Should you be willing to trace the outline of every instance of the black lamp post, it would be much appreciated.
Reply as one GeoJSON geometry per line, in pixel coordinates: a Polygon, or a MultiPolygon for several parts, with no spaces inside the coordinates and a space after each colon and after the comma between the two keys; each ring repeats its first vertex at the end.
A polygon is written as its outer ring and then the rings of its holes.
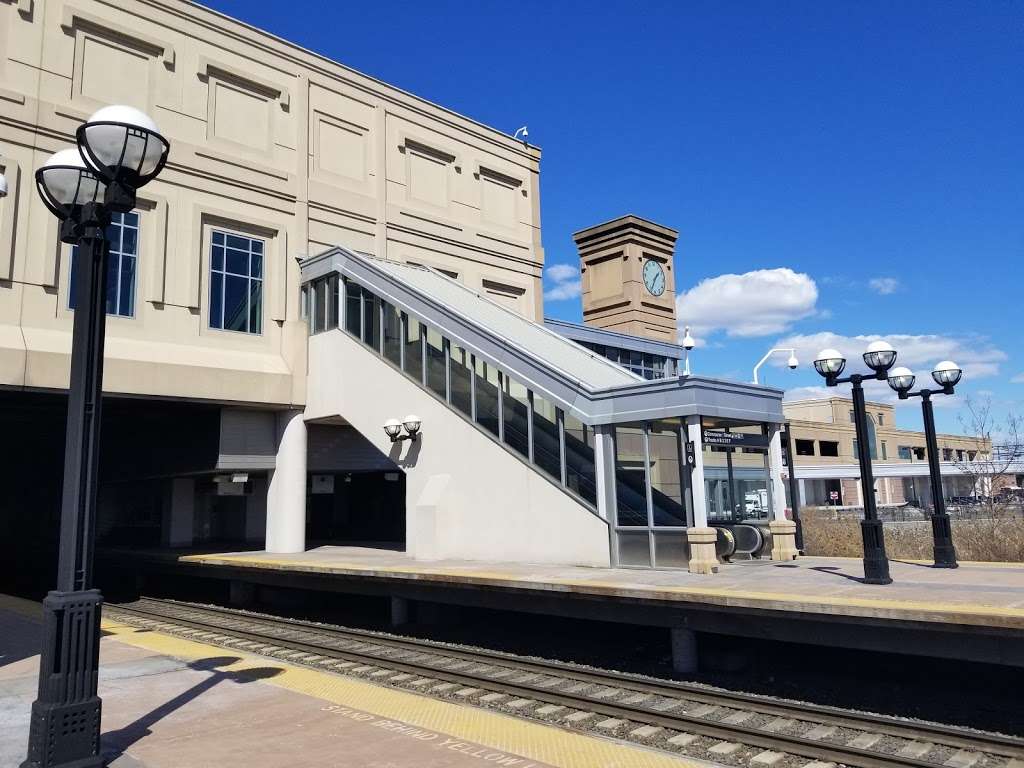
{"type": "Polygon", "coordinates": [[[926,388],[911,393],[916,378],[912,371],[904,367],[895,368],[889,374],[888,381],[890,386],[898,395],[901,400],[916,396],[921,398],[926,438],[931,489],[933,501],[932,522],[934,558],[934,566],[938,568],[957,568],[958,564],[952,539],[950,519],[946,510],[942,484],[935,424],[931,396],[935,394],[953,395],[955,386],[962,377],[962,369],[951,361],[942,361],[932,370],[932,377],[940,389],[934,390],[926,388]]]}
{"type": "Polygon", "coordinates": [[[60,241],[80,246],[73,267],[75,274],[75,303],[61,513],[57,589],[49,592],[43,603],[43,635],[37,700],[33,703],[27,757],[21,768],[50,768],[54,766],[89,768],[105,765],[99,749],[101,701],[97,693],[101,593],[92,586],[92,566],[96,510],[108,251],[106,232],[112,213],[130,211],[135,205],[135,191],[158,175],[166,161],[169,145],[150,118],[132,107],[116,106],[100,109],[77,132],[78,148],[58,151],[35,173],[37,187],[44,204],[61,222],[60,241]]]}
{"type": "Polygon", "coordinates": [[[885,549],[883,525],[877,514],[864,393],[862,383],[868,379],[887,380],[887,372],[895,362],[897,353],[887,342],[877,341],[871,343],[863,355],[864,362],[874,372],[869,374],[853,374],[845,378],[839,378],[847,362],[840,352],[830,349],[821,351],[814,363],[815,368],[825,379],[827,386],[833,387],[843,383],[851,383],[852,391],[861,485],[863,494],[864,518],[861,522],[864,557],[864,584],[888,584],[892,582],[889,572],[889,565],[885,549]]]}

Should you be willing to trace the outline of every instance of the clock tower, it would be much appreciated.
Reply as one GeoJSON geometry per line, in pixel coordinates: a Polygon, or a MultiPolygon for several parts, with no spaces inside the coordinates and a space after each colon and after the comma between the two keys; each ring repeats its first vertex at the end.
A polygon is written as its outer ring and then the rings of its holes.
{"type": "Polygon", "coordinates": [[[677,338],[673,252],[678,235],[677,231],[633,215],[628,215],[576,232],[573,236],[581,260],[581,286],[583,317],[586,324],[603,329],[675,343],[677,338]]]}

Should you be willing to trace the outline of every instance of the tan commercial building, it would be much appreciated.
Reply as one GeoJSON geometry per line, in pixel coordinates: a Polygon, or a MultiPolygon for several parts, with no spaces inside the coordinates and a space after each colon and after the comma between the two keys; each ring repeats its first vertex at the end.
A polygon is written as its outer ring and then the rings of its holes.
{"type": "MultiPolygon", "coordinates": [[[[813,400],[785,402],[783,409],[789,423],[800,506],[862,506],[863,499],[858,462],[852,399],[835,397],[813,400]]],[[[900,429],[895,426],[895,410],[892,405],[868,401],[867,407],[871,454],[875,479],[876,501],[881,506],[931,506],[931,497],[926,443],[924,432],[900,429]]],[[[973,488],[974,480],[965,470],[971,463],[984,461],[991,451],[991,444],[979,437],[938,434],[937,438],[944,491],[947,499],[980,495],[985,490],[973,488]]]]}
{"type": "Polygon", "coordinates": [[[245,542],[274,551],[298,551],[318,541],[402,547],[418,558],[455,557],[710,570],[714,567],[715,473],[749,471],[753,490],[743,496],[781,557],[791,556],[791,526],[784,520],[780,390],[680,374],[673,299],[675,230],[630,215],[577,233],[592,330],[614,340],[616,329],[648,337],[623,366],[543,325],[538,148],[198,5],[168,0],[10,0],[0,3],[0,165],[10,191],[0,202],[0,416],[7,452],[0,517],[10,530],[1,556],[19,564],[46,563],[20,542],[52,542],[59,502],[64,413],[74,308],[70,296],[75,249],[59,243],[57,222],[35,194],[33,174],[53,152],[74,144],[74,131],[97,107],[128,103],[151,115],[171,144],[168,166],[140,192],[138,207],[111,224],[98,534],[102,545],[221,547],[245,542]]]}

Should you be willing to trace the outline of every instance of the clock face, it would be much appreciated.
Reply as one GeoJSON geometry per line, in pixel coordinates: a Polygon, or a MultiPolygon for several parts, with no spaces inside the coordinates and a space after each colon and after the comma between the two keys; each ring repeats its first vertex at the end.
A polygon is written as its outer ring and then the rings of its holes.
{"type": "Polygon", "coordinates": [[[655,296],[660,296],[664,293],[666,286],[666,280],[664,271],[662,265],[658,262],[652,259],[648,259],[644,264],[642,273],[645,286],[650,293],[655,296]]]}

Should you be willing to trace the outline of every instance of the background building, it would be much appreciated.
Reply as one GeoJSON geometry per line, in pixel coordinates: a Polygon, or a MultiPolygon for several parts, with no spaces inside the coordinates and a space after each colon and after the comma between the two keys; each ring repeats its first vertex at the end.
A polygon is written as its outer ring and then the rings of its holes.
{"type": "MultiPolygon", "coordinates": [[[[783,408],[790,426],[800,506],[860,506],[864,502],[860,485],[852,399],[835,397],[825,399],[785,402],[783,408]]],[[[868,401],[867,408],[877,503],[881,505],[909,505],[923,508],[932,505],[924,432],[900,429],[895,426],[895,408],[891,405],[868,401]]],[[[972,463],[986,460],[992,449],[988,441],[978,437],[938,434],[943,486],[947,499],[975,496],[987,491],[974,487],[975,481],[966,468],[972,463]]]]}
{"type": "Polygon", "coordinates": [[[783,518],[780,390],[676,375],[673,255],[676,231],[630,215],[577,233],[584,270],[585,317],[624,343],[616,362],[543,327],[538,149],[201,6],[167,0],[40,0],[0,4],[0,165],[11,191],[0,204],[0,422],[12,457],[2,465],[5,575],[48,571],[54,544],[74,308],[69,298],[74,250],[59,243],[56,223],[33,190],[33,174],[98,106],[131,104],[152,116],[172,145],[166,169],[108,229],[111,246],[98,521],[100,547],[253,547],[288,553],[322,541],[399,548],[421,556],[713,569],[715,531],[708,528],[704,444],[734,444],[745,429],[760,487],[758,521],[780,527],[777,543],[793,537],[783,518]],[[381,426],[409,414],[423,427],[393,441],[381,426]],[[635,346],[615,330],[658,340],[632,365],[635,346]],[[683,460],[688,444],[697,453],[692,468],[683,460]]]}

